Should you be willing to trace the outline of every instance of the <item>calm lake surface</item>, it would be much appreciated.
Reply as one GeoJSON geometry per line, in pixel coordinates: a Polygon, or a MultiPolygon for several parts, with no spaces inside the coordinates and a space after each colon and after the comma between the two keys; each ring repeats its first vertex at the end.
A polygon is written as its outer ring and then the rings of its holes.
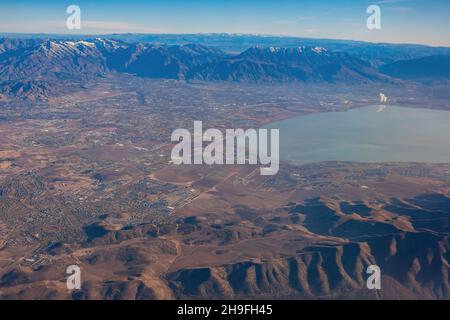
{"type": "Polygon", "coordinates": [[[280,158],[298,164],[325,161],[385,162],[417,162],[450,163],[450,111],[422,109],[388,106],[384,110],[379,106],[371,106],[344,112],[321,113],[293,118],[269,124],[266,128],[280,128],[280,158]]]}

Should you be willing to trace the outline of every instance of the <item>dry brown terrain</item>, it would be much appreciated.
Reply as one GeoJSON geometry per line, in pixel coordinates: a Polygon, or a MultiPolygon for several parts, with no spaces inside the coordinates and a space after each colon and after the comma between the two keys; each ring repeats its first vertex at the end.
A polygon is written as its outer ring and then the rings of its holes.
{"type": "Polygon", "coordinates": [[[283,163],[279,174],[273,177],[259,176],[259,166],[174,166],[169,164],[171,130],[178,127],[191,128],[194,119],[203,119],[206,123],[220,128],[257,126],[276,119],[312,112],[334,110],[345,100],[347,109],[369,103],[363,91],[359,97],[341,92],[337,103],[335,92],[317,95],[313,91],[275,89],[265,95],[262,88],[244,88],[145,80],[131,79],[109,79],[94,91],[65,97],[43,104],[5,105],[1,107],[0,134],[0,299],[110,299],[245,298],[442,299],[449,299],[450,165],[393,163],[389,164],[320,163],[298,167],[283,163]],[[366,288],[366,267],[372,264],[380,265],[382,272],[382,290],[372,292],[366,288]],[[66,266],[78,264],[82,271],[82,290],[70,291],[66,288],[66,266]]]}

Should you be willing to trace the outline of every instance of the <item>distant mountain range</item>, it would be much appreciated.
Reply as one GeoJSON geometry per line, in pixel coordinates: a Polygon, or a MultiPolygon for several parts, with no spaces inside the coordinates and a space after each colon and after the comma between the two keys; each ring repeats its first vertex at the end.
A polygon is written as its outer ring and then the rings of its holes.
{"type": "MultiPolygon", "coordinates": [[[[220,49],[228,53],[237,54],[242,52],[251,47],[257,46],[262,47],[268,47],[272,46],[277,47],[292,48],[301,46],[320,47],[324,47],[333,52],[345,52],[357,56],[363,60],[368,61],[377,66],[401,60],[407,60],[425,57],[435,55],[450,55],[450,48],[446,47],[433,47],[424,45],[408,44],[372,43],[360,41],[329,39],[321,39],[264,35],[240,34],[214,33],[206,33],[202,34],[114,34],[103,36],[103,38],[130,43],[146,43],[172,45],[184,45],[193,43],[220,49]]],[[[0,37],[23,39],[73,40],[74,41],[92,39],[92,36],[74,35],[25,34],[10,34],[0,33],[0,37]]]]}
{"type": "Polygon", "coordinates": [[[63,94],[82,87],[84,81],[96,78],[108,72],[106,60],[102,53],[93,42],[80,41],[76,42],[66,41],[27,41],[4,39],[0,41],[0,94],[10,97],[25,98],[32,100],[45,99],[49,97],[63,94]]]}
{"type": "Polygon", "coordinates": [[[44,99],[49,96],[58,95],[82,86],[85,81],[93,80],[110,72],[130,73],[140,77],[197,81],[277,82],[352,83],[385,82],[397,79],[449,78],[450,55],[436,55],[383,64],[378,68],[379,61],[367,59],[354,53],[330,50],[324,47],[303,45],[295,47],[264,47],[254,46],[238,54],[228,53],[216,47],[210,47],[199,44],[175,44],[133,43],[117,40],[100,38],[88,40],[17,39],[3,38],[0,42],[0,95],[31,99],[44,99]]]}
{"type": "Polygon", "coordinates": [[[236,56],[227,57],[218,61],[203,65],[190,75],[191,79],[206,80],[242,81],[289,82],[295,81],[308,82],[360,82],[388,80],[386,76],[382,75],[368,63],[346,53],[329,52],[326,48],[301,46],[302,47],[290,48],[269,47],[267,48],[253,47],[236,56]]]}

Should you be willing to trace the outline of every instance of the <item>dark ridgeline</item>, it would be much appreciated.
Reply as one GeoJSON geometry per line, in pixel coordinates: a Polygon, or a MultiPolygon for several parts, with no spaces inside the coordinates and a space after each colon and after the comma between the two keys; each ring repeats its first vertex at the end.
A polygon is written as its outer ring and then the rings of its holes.
{"type": "Polygon", "coordinates": [[[380,67],[380,71],[390,76],[403,79],[412,79],[416,80],[421,79],[450,79],[450,56],[437,55],[409,60],[400,61],[388,64],[380,67]]]}

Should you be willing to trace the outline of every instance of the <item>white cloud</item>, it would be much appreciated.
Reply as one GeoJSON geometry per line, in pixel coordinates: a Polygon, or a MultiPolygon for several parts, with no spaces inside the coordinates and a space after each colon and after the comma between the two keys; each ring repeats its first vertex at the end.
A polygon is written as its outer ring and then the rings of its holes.
{"type": "Polygon", "coordinates": [[[295,25],[296,23],[296,21],[290,20],[277,20],[279,21],[275,21],[271,22],[274,24],[283,25],[295,25]]]}
{"type": "Polygon", "coordinates": [[[403,7],[397,6],[395,7],[390,7],[389,10],[393,12],[401,12],[399,13],[414,12],[415,10],[416,9],[409,7],[403,7]]]}
{"type": "Polygon", "coordinates": [[[124,22],[98,21],[86,21],[82,20],[80,30],[67,30],[65,21],[35,21],[26,23],[22,22],[6,21],[0,21],[0,32],[19,33],[58,33],[69,34],[73,33],[84,34],[96,34],[119,33],[168,33],[170,30],[159,28],[154,28],[146,26],[132,24],[124,22]]]}
{"type": "Polygon", "coordinates": [[[155,33],[168,32],[168,30],[159,28],[155,28],[122,22],[98,21],[82,21],[82,29],[84,28],[90,30],[104,31],[108,32],[127,33],[155,33]]]}
{"type": "Polygon", "coordinates": [[[312,16],[302,16],[298,17],[298,20],[302,21],[309,20],[314,20],[314,17],[312,16]]]}
{"type": "Polygon", "coordinates": [[[309,28],[310,29],[305,29],[304,31],[305,33],[310,35],[313,34],[317,33],[318,30],[317,29],[309,28]]]}
{"type": "Polygon", "coordinates": [[[396,3],[409,2],[412,0],[380,0],[382,1],[377,1],[376,4],[391,4],[396,3]]]}

